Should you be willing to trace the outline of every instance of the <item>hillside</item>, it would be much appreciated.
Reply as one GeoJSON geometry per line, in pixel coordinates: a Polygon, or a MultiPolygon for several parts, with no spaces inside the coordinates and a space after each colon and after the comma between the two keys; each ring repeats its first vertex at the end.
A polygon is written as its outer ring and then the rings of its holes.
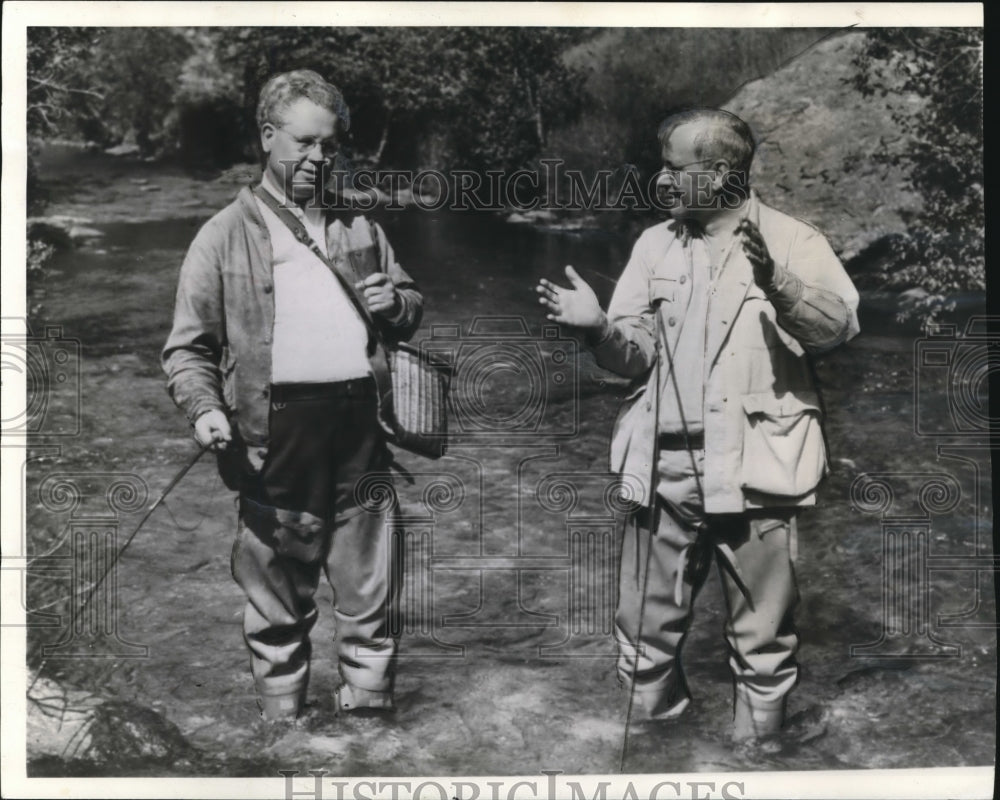
{"type": "Polygon", "coordinates": [[[892,152],[901,152],[909,145],[892,120],[892,109],[919,109],[920,98],[897,95],[864,97],[850,85],[857,69],[852,62],[865,42],[866,34],[850,32],[822,41],[782,68],[765,77],[744,85],[723,107],[748,121],[760,141],[752,176],[762,196],[777,207],[816,224],[827,236],[845,261],[849,261],[874,242],[888,234],[904,232],[906,217],[920,208],[921,199],[907,188],[903,168],[874,163],[872,156],[885,142],[892,152]]]}
{"type": "Polygon", "coordinates": [[[716,105],[726,100],[746,81],[768,74],[825,35],[821,29],[763,29],[614,28],[602,30],[564,53],[561,60],[572,71],[583,76],[583,89],[587,99],[578,120],[551,132],[546,153],[566,159],[570,166],[603,168],[626,161],[654,166],[658,158],[654,134],[659,121],[670,111],[684,105],[716,105]]]}

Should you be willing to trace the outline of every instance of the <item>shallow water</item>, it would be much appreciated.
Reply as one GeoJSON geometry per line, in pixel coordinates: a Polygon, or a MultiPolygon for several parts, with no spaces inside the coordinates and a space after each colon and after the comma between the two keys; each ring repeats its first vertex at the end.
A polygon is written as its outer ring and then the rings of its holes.
{"type": "MultiPolygon", "coordinates": [[[[143,658],[121,645],[110,660],[55,659],[49,666],[72,681],[104,689],[121,700],[152,707],[178,726],[201,757],[181,763],[106,763],[104,774],[276,775],[276,769],[326,769],[336,775],[597,773],[617,772],[626,701],[615,684],[610,627],[618,524],[603,502],[607,440],[624,383],[598,370],[589,355],[561,333],[547,339],[532,287],[541,275],[557,279],[564,264],[574,263],[606,301],[612,286],[589,269],[614,277],[627,260],[631,243],[605,233],[557,234],[511,225],[494,216],[409,211],[381,219],[402,263],[424,290],[427,311],[419,339],[448,338],[439,326],[458,326],[466,355],[508,359],[507,369],[485,374],[476,395],[458,393],[453,450],[437,463],[399,453],[415,484],[399,483],[405,513],[425,520],[409,534],[405,629],[398,685],[399,712],[390,720],[334,717],[329,588],[320,589],[309,716],[297,727],[280,729],[259,722],[240,629],[241,594],[228,572],[235,511],[207,458],[197,465],[138,536],[117,569],[117,639],[150,648],[143,658]],[[590,531],[588,617],[573,617],[574,531],[590,531]],[[539,365],[541,386],[525,382],[529,364],[539,365]],[[555,477],[571,488],[563,495],[552,488],[555,477]]],[[[631,729],[627,772],[739,771],[993,764],[994,745],[995,641],[992,572],[952,561],[927,575],[930,635],[905,635],[871,656],[851,655],[851,646],[877,641],[884,626],[884,534],[877,515],[862,513],[851,500],[850,485],[861,473],[952,474],[963,489],[959,505],[928,520],[929,555],[989,556],[992,513],[988,469],[977,480],[969,455],[949,460],[936,449],[940,440],[915,433],[918,406],[925,419],[948,420],[949,376],[914,365],[914,334],[884,326],[892,335],[865,335],[818,363],[829,412],[828,434],[837,468],[824,487],[820,507],[805,514],[799,533],[801,680],[790,702],[790,726],[781,739],[751,748],[728,743],[731,691],[721,627],[725,610],[715,576],[700,595],[684,658],[696,698],[687,717],[669,725],[636,722],[631,729]],[[929,658],[931,638],[961,646],[948,657],[929,658]]],[[[57,324],[82,347],[80,434],[54,442],[61,448],[28,465],[29,549],[56,541],[70,529],[69,514],[33,501],[41,481],[56,472],[86,472],[96,486],[111,474],[137,475],[153,499],[193,450],[188,426],[165,394],[158,353],[169,329],[177,272],[187,244],[210,210],[184,207],[189,195],[209,201],[232,190],[143,165],[142,175],[175,193],[178,217],[124,223],[130,202],[141,215],[143,197],[125,169],[105,176],[108,201],[66,194],[51,211],[78,212],[85,208],[105,237],[53,261],[35,330],[57,324]]],[[[140,512],[120,513],[120,535],[131,532],[140,512]]],[[[40,760],[34,775],[76,770],[40,760]]],[[[38,629],[31,634],[51,642],[66,631],[38,629]]],[[[926,564],[927,550],[914,551],[905,563],[926,564]]],[[[33,576],[31,591],[41,593],[47,577],[33,576]]],[[[68,415],[71,395],[53,400],[68,415]]],[[[157,197],[159,214],[172,198],[157,197]]]]}

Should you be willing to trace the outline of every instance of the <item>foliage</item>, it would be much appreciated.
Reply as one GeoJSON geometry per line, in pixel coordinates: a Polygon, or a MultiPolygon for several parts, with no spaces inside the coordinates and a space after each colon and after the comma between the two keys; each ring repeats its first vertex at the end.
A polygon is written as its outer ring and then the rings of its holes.
{"type": "Polygon", "coordinates": [[[522,28],[459,28],[448,32],[444,67],[452,79],[454,103],[444,110],[439,124],[447,124],[457,164],[467,169],[497,169],[510,170],[525,166],[542,151],[553,128],[575,117],[583,106],[583,73],[565,66],[561,53],[590,33],[582,29],[522,28]]]}
{"type": "Polygon", "coordinates": [[[189,165],[210,166],[227,166],[252,154],[252,148],[243,145],[248,136],[242,124],[241,111],[242,91],[237,75],[220,59],[219,46],[221,38],[221,29],[188,29],[183,32],[191,51],[180,65],[168,112],[163,122],[163,150],[174,151],[189,165]]]}
{"type": "Polygon", "coordinates": [[[79,121],[96,115],[97,104],[106,98],[92,85],[89,75],[94,55],[94,35],[91,29],[34,27],[29,29],[27,49],[26,123],[29,138],[68,135],[79,132],[79,121]]]}
{"type": "Polygon", "coordinates": [[[33,275],[43,273],[46,263],[55,252],[54,246],[48,243],[33,239],[28,241],[27,258],[27,272],[29,283],[33,275]]]}
{"type": "Polygon", "coordinates": [[[181,68],[193,49],[180,30],[168,28],[111,28],[99,30],[97,44],[98,55],[92,74],[94,83],[101,88],[105,98],[100,110],[105,127],[112,138],[133,136],[142,153],[150,153],[157,149],[165,120],[172,106],[181,68]]]}
{"type": "Polygon", "coordinates": [[[55,252],[55,247],[48,243],[35,239],[27,240],[26,265],[27,307],[29,318],[37,315],[41,308],[41,288],[47,275],[46,266],[55,252]]]}
{"type": "Polygon", "coordinates": [[[431,31],[406,28],[237,28],[224,31],[219,40],[220,61],[238,75],[242,88],[242,129],[248,142],[256,138],[254,112],[259,91],[268,78],[275,73],[295,69],[313,69],[336,85],[343,92],[352,112],[352,131],[355,146],[380,156],[388,142],[391,129],[401,132],[412,126],[414,118],[433,109],[442,91],[436,74],[426,68],[425,58],[433,58],[435,39],[431,31]]]}
{"type": "Polygon", "coordinates": [[[889,288],[919,287],[929,293],[923,307],[933,315],[945,301],[945,296],[956,292],[985,290],[983,137],[982,118],[983,89],[982,78],[983,41],[981,28],[939,28],[931,29],[875,29],[869,32],[867,45],[857,59],[859,70],[854,86],[865,95],[897,96],[901,99],[893,118],[912,145],[902,154],[882,150],[875,158],[907,167],[911,186],[924,199],[924,208],[912,221],[907,235],[891,240],[889,257],[885,259],[877,279],[889,288]],[[905,101],[913,96],[925,101],[916,114],[905,101]]]}
{"type": "Polygon", "coordinates": [[[28,144],[27,153],[27,196],[29,213],[38,213],[44,204],[44,197],[37,176],[37,156],[41,141],[61,135],[80,134],[79,120],[93,116],[96,103],[104,98],[89,86],[83,76],[92,54],[90,31],[82,28],[55,28],[31,27],[27,39],[26,127],[28,144]]]}
{"type": "Polygon", "coordinates": [[[131,137],[144,153],[153,150],[172,105],[179,73],[192,48],[181,29],[167,28],[39,28],[29,28],[27,65],[28,87],[27,120],[29,135],[51,138],[58,136],[82,137],[105,145],[131,137]]]}
{"type": "Polygon", "coordinates": [[[230,29],[223,34],[220,45],[221,60],[241,74],[244,90],[244,129],[253,129],[253,110],[260,87],[275,72],[300,68],[313,68],[341,89],[352,111],[353,145],[360,160],[380,167],[386,159],[398,166],[475,169],[507,169],[525,166],[543,147],[548,128],[571,116],[580,99],[570,72],[559,59],[566,46],[583,35],[580,31],[537,28],[390,28],[270,28],[230,29]]]}

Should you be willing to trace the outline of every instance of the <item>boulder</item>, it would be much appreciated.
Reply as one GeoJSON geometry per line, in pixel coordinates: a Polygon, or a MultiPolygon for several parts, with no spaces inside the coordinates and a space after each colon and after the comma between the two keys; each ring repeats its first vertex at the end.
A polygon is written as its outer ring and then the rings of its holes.
{"type": "Polygon", "coordinates": [[[96,229],[83,226],[74,226],[69,231],[69,235],[72,241],[77,244],[104,237],[104,233],[96,229]]]}
{"type": "Polygon", "coordinates": [[[121,156],[136,155],[141,151],[137,144],[127,143],[123,143],[118,145],[105,149],[105,153],[112,156],[121,156]]]}
{"type": "Polygon", "coordinates": [[[46,763],[53,769],[52,760],[122,765],[172,761],[193,756],[192,748],[175,725],[153,710],[134,703],[120,701],[63,685],[53,679],[29,674],[26,715],[26,751],[29,760],[47,759],[46,763]]]}
{"type": "Polygon", "coordinates": [[[37,241],[53,246],[58,249],[68,249],[73,247],[73,242],[68,231],[65,227],[55,224],[43,218],[28,218],[27,223],[27,239],[37,241]]]}
{"type": "Polygon", "coordinates": [[[846,32],[821,41],[773,73],[744,85],[723,107],[747,121],[759,142],[750,180],[766,202],[787,213],[815,224],[829,239],[844,261],[851,260],[880,239],[907,231],[904,220],[922,207],[922,199],[908,187],[904,167],[876,163],[872,156],[877,152],[902,153],[912,144],[893,119],[893,113],[916,113],[924,106],[921,98],[899,94],[865,97],[851,85],[859,69],[853,62],[865,46],[865,32],[846,32]]]}

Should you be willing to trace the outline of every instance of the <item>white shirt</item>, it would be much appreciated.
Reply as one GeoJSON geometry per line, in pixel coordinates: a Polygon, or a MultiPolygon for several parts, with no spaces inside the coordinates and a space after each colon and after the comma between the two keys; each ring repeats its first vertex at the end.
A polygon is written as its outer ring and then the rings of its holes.
{"type": "Polygon", "coordinates": [[[685,252],[687,267],[685,278],[691,283],[689,302],[685,313],[679,319],[661,306],[660,312],[664,325],[681,324],[674,350],[670,354],[676,364],[682,365],[674,377],[670,375],[670,361],[664,353],[661,375],[661,390],[658,430],[662,433],[682,433],[686,429],[690,435],[703,432],[706,364],[706,334],[711,301],[715,294],[715,284],[738,242],[734,224],[731,222],[713,236],[703,235],[681,245],[685,252]]]}
{"type": "MultiPolygon", "coordinates": [[[[257,202],[269,232],[272,248],[275,308],[272,353],[272,383],[310,383],[343,381],[363,377],[372,372],[367,356],[368,329],[338,280],[308,246],[299,242],[287,227],[258,197],[257,202]]],[[[265,173],[261,185],[301,220],[321,251],[328,257],[325,216],[323,209],[309,209],[307,213],[286,198],[265,173]]],[[[343,232],[342,224],[335,220],[330,226],[331,237],[335,242],[343,232]]]]}

